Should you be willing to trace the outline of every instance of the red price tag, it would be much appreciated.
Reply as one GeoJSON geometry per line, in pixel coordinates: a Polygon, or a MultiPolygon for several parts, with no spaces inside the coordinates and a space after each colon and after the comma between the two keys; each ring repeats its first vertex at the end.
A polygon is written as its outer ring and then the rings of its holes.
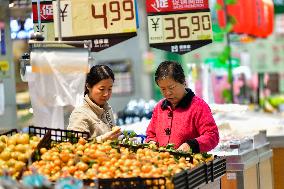
{"type": "MultiPolygon", "coordinates": [[[[41,22],[53,22],[53,10],[52,1],[45,1],[40,3],[40,8],[41,22]]],[[[37,22],[38,22],[38,16],[37,3],[35,2],[33,2],[32,5],[33,19],[34,23],[37,22]]]]}
{"type": "Polygon", "coordinates": [[[200,10],[209,9],[209,7],[208,0],[146,0],[146,5],[147,13],[172,12],[183,11],[196,10],[200,10]]]}

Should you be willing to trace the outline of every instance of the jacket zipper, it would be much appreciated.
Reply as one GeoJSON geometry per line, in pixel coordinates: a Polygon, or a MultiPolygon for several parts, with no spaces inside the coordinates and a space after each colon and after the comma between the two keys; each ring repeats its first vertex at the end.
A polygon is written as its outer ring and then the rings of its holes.
{"type": "Polygon", "coordinates": [[[173,111],[168,112],[171,114],[171,120],[170,129],[170,133],[167,144],[169,144],[171,136],[172,130],[173,114],[173,111]]]}

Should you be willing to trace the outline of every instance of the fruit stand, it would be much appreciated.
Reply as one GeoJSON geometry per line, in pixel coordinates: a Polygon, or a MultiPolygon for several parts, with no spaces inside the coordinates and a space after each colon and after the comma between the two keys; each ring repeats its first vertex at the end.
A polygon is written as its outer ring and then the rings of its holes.
{"type": "Polygon", "coordinates": [[[155,149],[146,144],[131,143],[126,137],[124,141],[109,141],[102,143],[98,143],[92,140],[87,140],[89,137],[87,133],[56,129],[44,128],[29,126],[29,133],[19,133],[15,130],[7,133],[2,133],[1,140],[3,148],[0,155],[1,158],[0,163],[1,170],[8,170],[1,173],[2,177],[7,177],[8,175],[22,183],[31,183],[38,178],[44,178],[52,184],[48,188],[54,188],[59,184],[66,183],[69,179],[71,183],[82,182],[85,188],[143,188],[202,188],[215,185],[220,187],[220,178],[226,173],[226,162],[225,158],[215,157],[209,154],[191,154],[178,152],[171,148],[155,149]],[[20,153],[26,155],[21,159],[20,153]]]}

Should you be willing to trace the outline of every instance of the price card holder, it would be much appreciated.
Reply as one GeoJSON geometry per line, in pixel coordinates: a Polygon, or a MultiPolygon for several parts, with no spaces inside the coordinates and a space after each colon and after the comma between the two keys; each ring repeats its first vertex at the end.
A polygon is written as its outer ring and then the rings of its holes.
{"type": "Polygon", "coordinates": [[[213,36],[212,31],[211,16],[210,11],[208,8],[208,1],[184,1],[177,5],[177,1],[159,0],[154,1],[148,0],[147,8],[148,12],[148,24],[149,42],[150,46],[156,48],[180,54],[183,54],[206,45],[212,42],[213,36]],[[198,9],[201,7],[203,9],[198,9]]]}
{"type": "MultiPolygon", "coordinates": [[[[138,20],[137,11],[135,0],[60,0],[60,17],[62,32],[62,40],[88,40],[92,41],[92,51],[97,52],[129,39],[137,35],[138,20]]],[[[54,18],[55,36],[58,37],[58,32],[57,25],[58,19],[56,14],[54,14],[54,18]]],[[[53,7],[54,13],[58,11],[57,3],[53,1],[53,7]]]]}
{"type": "Polygon", "coordinates": [[[41,25],[39,27],[39,19],[37,7],[37,2],[35,1],[32,2],[33,24],[34,22],[34,31],[37,32],[41,33],[46,41],[52,41],[55,39],[54,28],[54,18],[53,13],[54,15],[53,9],[52,0],[46,0],[40,2],[40,21],[41,25]]]}
{"type": "MultiPolygon", "coordinates": [[[[33,10],[34,31],[42,33],[46,41],[53,41],[58,39],[58,23],[60,20],[62,41],[90,41],[92,45],[91,47],[91,51],[96,52],[103,50],[133,37],[137,35],[137,29],[139,26],[137,0],[60,0],[60,10],[59,19],[57,14],[58,10],[57,1],[47,0],[40,0],[40,8],[41,28],[39,28],[38,23],[39,19],[37,14],[37,1],[33,0],[32,6],[33,10]]],[[[74,46],[83,47],[80,45],[72,45],[74,46]]]]}

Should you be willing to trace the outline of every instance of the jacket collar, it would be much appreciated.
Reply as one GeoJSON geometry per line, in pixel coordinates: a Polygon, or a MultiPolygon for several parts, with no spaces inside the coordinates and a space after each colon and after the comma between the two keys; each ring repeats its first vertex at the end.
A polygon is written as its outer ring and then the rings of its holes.
{"type": "MultiPolygon", "coordinates": [[[[192,100],[195,95],[192,91],[191,89],[187,88],[186,89],[187,93],[186,94],[177,105],[176,108],[181,107],[179,108],[186,109],[191,104],[192,100]]],[[[169,105],[170,107],[171,103],[166,99],[162,102],[161,106],[162,110],[166,110],[169,105]]]]}
{"type": "Polygon", "coordinates": [[[84,98],[85,104],[89,105],[93,111],[101,117],[105,111],[107,111],[111,109],[111,108],[107,102],[106,103],[102,108],[96,104],[89,98],[88,94],[86,94],[84,98]]]}

